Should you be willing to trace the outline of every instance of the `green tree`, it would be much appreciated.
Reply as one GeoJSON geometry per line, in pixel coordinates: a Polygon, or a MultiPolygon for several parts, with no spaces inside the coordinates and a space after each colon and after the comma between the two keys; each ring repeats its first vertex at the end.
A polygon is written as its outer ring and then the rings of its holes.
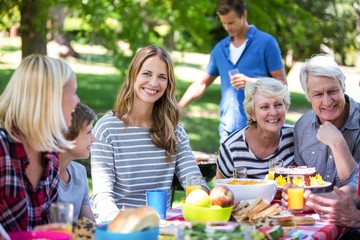
{"type": "Polygon", "coordinates": [[[129,61],[129,57],[141,47],[145,45],[154,44],[165,46],[171,50],[175,49],[191,51],[209,49],[211,42],[208,41],[211,39],[210,33],[214,20],[212,14],[214,11],[215,3],[211,1],[173,0],[153,0],[149,1],[143,0],[127,0],[117,1],[100,0],[96,1],[89,1],[83,5],[82,17],[92,26],[91,31],[91,37],[106,47],[115,58],[114,64],[120,68],[129,61]]]}
{"type": "MultiPolygon", "coordinates": [[[[49,30],[46,25],[50,9],[56,4],[61,4],[68,7],[72,16],[79,16],[88,27],[87,35],[83,35],[89,40],[105,46],[114,57],[114,64],[119,68],[128,63],[129,59],[137,49],[145,45],[154,44],[165,46],[170,50],[209,52],[211,48],[218,40],[226,35],[216,17],[217,0],[90,0],[75,1],[67,0],[6,0],[0,7],[0,24],[9,21],[14,12],[19,11],[21,18],[21,30],[23,56],[33,52],[45,53],[46,35],[49,30]]],[[[306,58],[327,48],[333,51],[342,63],[346,63],[349,53],[358,51],[359,47],[355,37],[359,35],[359,5],[357,0],[338,0],[324,1],[302,0],[262,0],[248,1],[248,20],[259,28],[276,36],[285,59],[293,59],[300,60],[306,58]]]]}
{"type": "Polygon", "coordinates": [[[286,63],[290,68],[294,58],[296,60],[302,59],[312,53],[317,52],[321,43],[321,39],[317,33],[320,31],[319,26],[317,23],[317,19],[305,8],[300,7],[296,2],[296,0],[275,0],[271,1],[263,0],[257,1],[247,1],[248,9],[248,16],[249,22],[254,24],[262,30],[272,34],[278,41],[284,59],[287,59],[286,63]]]}
{"type": "Polygon", "coordinates": [[[18,13],[20,17],[20,30],[22,42],[21,46],[22,54],[22,58],[32,53],[46,54],[46,22],[48,18],[48,13],[47,9],[48,9],[55,3],[51,0],[9,0],[11,1],[6,1],[0,5],[0,15],[2,19],[6,16],[10,19],[18,13]]]}
{"type": "MultiPolygon", "coordinates": [[[[296,3],[311,14],[316,20],[317,31],[310,25],[308,31],[319,36],[320,43],[318,46],[319,50],[311,53],[316,53],[320,51],[335,54],[339,62],[344,65],[348,64],[346,57],[349,53],[353,54],[359,50],[359,45],[355,38],[360,34],[360,29],[356,27],[359,20],[359,15],[356,11],[356,5],[358,5],[358,0],[339,0],[323,1],[301,0],[296,0],[296,3]]],[[[314,47],[311,49],[315,50],[314,47]]]]}

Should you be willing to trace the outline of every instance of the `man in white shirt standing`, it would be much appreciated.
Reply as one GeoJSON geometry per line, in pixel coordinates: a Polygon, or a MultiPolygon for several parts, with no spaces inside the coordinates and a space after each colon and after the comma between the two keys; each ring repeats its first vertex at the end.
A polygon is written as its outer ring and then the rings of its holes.
{"type": "Polygon", "coordinates": [[[213,49],[210,56],[210,60],[202,78],[197,80],[190,85],[181,99],[178,104],[180,110],[182,110],[193,101],[199,98],[219,75],[221,79],[221,88],[222,98],[220,104],[220,124],[219,129],[221,143],[233,132],[238,129],[245,127],[247,119],[243,106],[245,82],[261,77],[272,77],[281,81],[286,82],[286,75],[282,61],[280,49],[275,38],[269,34],[259,30],[253,25],[249,25],[247,21],[247,12],[246,5],[244,0],[222,0],[218,5],[217,13],[224,28],[229,35],[220,41],[213,49]],[[240,73],[230,77],[228,72],[233,69],[238,69],[240,73]]]}

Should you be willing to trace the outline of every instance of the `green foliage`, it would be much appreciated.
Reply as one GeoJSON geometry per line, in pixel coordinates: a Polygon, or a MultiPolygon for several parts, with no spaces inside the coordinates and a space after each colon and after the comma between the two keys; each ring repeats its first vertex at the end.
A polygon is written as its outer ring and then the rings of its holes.
{"type": "Polygon", "coordinates": [[[0,6],[0,31],[6,31],[12,26],[14,26],[19,27],[20,19],[20,14],[17,6],[15,1],[5,1],[4,5],[0,6]],[[8,9],[8,11],[1,11],[1,9],[8,9]]]}
{"type": "MultiPolygon", "coordinates": [[[[212,46],[220,39],[227,35],[217,18],[216,14],[217,0],[180,0],[86,0],[82,1],[60,0],[7,0],[0,5],[0,29],[8,29],[14,22],[19,25],[20,17],[18,7],[28,3],[44,3],[39,14],[33,14],[33,18],[37,18],[47,12],[49,7],[55,4],[63,4],[71,9],[71,20],[67,20],[65,27],[77,41],[100,44],[106,47],[114,58],[114,65],[124,72],[123,67],[128,65],[131,57],[138,49],[146,45],[155,44],[163,46],[169,50],[191,51],[198,52],[209,52],[212,46]]],[[[278,41],[284,58],[289,56],[296,60],[302,60],[322,51],[333,51],[340,62],[344,64],[354,64],[354,54],[359,48],[359,44],[356,40],[360,26],[356,26],[356,22],[360,19],[357,0],[341,0],[323,1],[301,0],[260,0],[254,1],[248,0],[248,22],[273,35],[278,41]]]]}
{"type": "MultiPolygon", "coordinates": [[[[90,106],[100,116],[112,108],[118,91],[124,78],[123,74],[108,70],[109,68],[109,57],[102,53],[104,49],[86,46],[83,46],[84,50],[80,51],[84,59],[70,63],[71,65],[81,67],[82,71],[76,71],[78,82],[78,94],[82,102],[90,106]],[[86,62],[86,57],[92,60],[86,62]]],[[[202,97],[187,107],[180,120],[189,135],[191,146],[194,150],[212,153],[217,152],[219,145],[219,135],[218,131],[219,119],[219,104],[221,97],[220,92],[220,85],[215,82],[208,89],[202,97]]],[[[291,100],[290,111],[302,111],[311,107],[302,93],[291,93],[291,100]]],[[[2,92],[10,78],[14,70],[13,68],[5,68],[1,65],[5,63],[0,62],[0,93],[2,92]]],[[[181,78],[181,76],[177,76],[177,90],[176,95],[178,99],[182,96],[190,83],[181,78]]],[[[0,46],[0,52],[8,54],[12,52],[19,51],[19,46],[0,46]]],[[[201,65],[179,62],[175,62],[175,67],[189,67],[201,69],[201,65]]],[[[293,123],[294,121],[288,119],[288,122],[293,123]]],[[[78,49],[82,47],[75,44],[78,49]]]]}
{"type": "Polygon", "coordinates": [[[214,4],[208,1],[174,0],[166,0],[138,1],[134,0],[112,1],[102,0],[104,1],[88,1],[82,5],[82,15],[92,28],[90,37],[93,41],[104,45],[114,57],[114,64],[120,69],[128,64],[134,53],[140,48],[146,45],[154,44],[164,46],[169,49],[183,49],[189,50],[205,48],[209,51],[210,45],[207,40],[210,38],[209,32],[211,28],[210,20],[203,17],[210,16],[213,11],[214,4]]]}
{"type": "Polygon", "coordinates": [[[0,72],[1,72],[0,77],[0,93],[5,89],[6,85],[14,71],[13,69],[1,69],[0,72]]]}
{"type": "MultiPolygon", "coordinates": [[[[356,14],[354,5],[359,2],[356,0],[343,0],[321,1],[312,1],[296,0],[297,4],[311,14],[316,21],[314,25],[309,25],[308,32],[312,32],[312,35],[318,35],[320,39],[317,40],[319,50],[310,52],[307,57],[314,53],[319,52],[322,44],[321,51],[331,53],[332,50],[341,64],[355,64],[352,62],[347,62],[346,55],[355,51],[355,49],[359,51],[359,44],[356,40],[356,36],[360,33],[356,29],[356,21],[359,21],[360,16],[356,14]],[[314,29],[315,26],[318,29],[314,29]]],[[[312,48],[311,50],[316,50],[312,48]]]]}
{"type": "Polygon", "coordinates": [[[284,58],[289,53],[287,52],[292,51],[294,59],[300,60],[305,58],[311,54],[319,52],[319,47],[322,39],[318,37],[321,30],[317,23],[317,19],[306,9],[301,7],[293,0],[280,0],[272,1],[262,0],[260,1],[247,1],[248,11],[248,22],[255,25],[260,29],[273,35],[277,40],[284,58]]]}

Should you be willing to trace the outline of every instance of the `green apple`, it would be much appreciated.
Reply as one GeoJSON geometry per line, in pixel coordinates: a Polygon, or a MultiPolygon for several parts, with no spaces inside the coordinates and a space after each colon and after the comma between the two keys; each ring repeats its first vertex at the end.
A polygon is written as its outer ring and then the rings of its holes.
{"type": "Polygon", "coordinates": [[[218,205],[213,205],[209,207],[212,209],[222,209],[222,207],[218,205]]]}
{"type": "Polygon", "coordinates": [[[201,207],[210,207],[210,198],[207,192],[201,189],[197,189],[192,191],[191,191],[189,195],[186,197],[185,204],[190,205],[201,207]]]}

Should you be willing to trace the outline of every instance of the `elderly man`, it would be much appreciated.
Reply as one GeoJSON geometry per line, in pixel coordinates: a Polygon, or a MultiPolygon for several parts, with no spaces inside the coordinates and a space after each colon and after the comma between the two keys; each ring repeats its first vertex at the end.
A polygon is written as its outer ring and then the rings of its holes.
{"type": "Polygon", "coordinates": [[[300,72],[300,81],[306,97],[312,106],[312,110],[306,113],[296,122],[294,132],[295,154],[294,159],[297,165],[305,165],[315,167],[317,172],[327,181],[333,184],[327,188],[321,189],[317,189],[316,192],[327,192],[332,190],[334,186],[341,187],[350,183],[353,177],[357,173],[358,165],[360,158],[360,105],[345,94],[345,77],[338,65],[333,58],[323,55],[317,55],[306,61],[303,65],[300,72]]]}
{"type": "MultiPolygon", "coordinates": [[[[360,212],[357,208],[359,202],[358,191],[358,163],[360,159],[360,105],[345,94],[345,77],[334,59],[324,55],[317,55],[306,61],[301,69],[300,80],[307,99],[311,102],[312,110],[304,114],[296,123],[294,132],[295,148],[295,162],[299,165],[306,165],[316,167],[317,172],[321,174],[325,180],[331,182],[332,186],[323,189],[307,190],[304,194],[306,205],[304,211],[312,210],[318,213],[321,219],[343,226],[354,228],[360,228],[360,212]]],[[[284,187],[282,197],[283,206],[288,206],[287,186],[284,187]]]]}

